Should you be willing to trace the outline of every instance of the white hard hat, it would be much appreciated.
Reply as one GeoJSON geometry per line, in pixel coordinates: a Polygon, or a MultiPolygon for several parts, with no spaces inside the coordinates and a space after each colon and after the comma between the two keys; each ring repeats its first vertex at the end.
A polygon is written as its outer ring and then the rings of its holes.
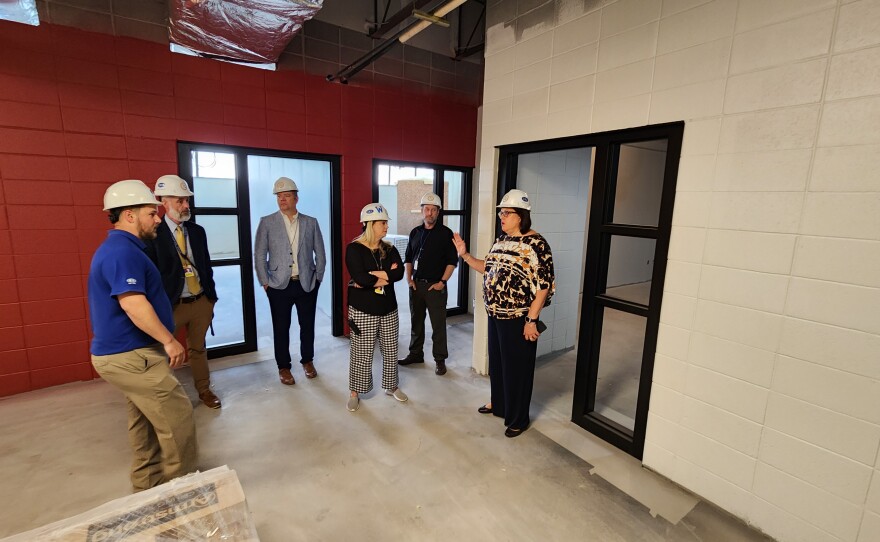
{"type": "Polygon", "coordinates": [[[381,203],[371,203],[363,208],[360,214],[360,221],[363,222],[382,221],[382,220],[386,221],[390,220],[387,210],[381,203]]]}
{"type": "Polygon", "coordinates": [[[505,207],[510,208],[518,208],[531,211],[531,207],[529,197],[527,193],[521,190],[516,189],[512,189],[505,194],[497,208],[501,208],[505,207]]]}
{"type": "Polygon", "coordinates": [[[433,193],[427,193],[423,195],[420,201],[420,206],[427,205],[433,205],[438,207],[438,208],[442,209],[442,204],[441,200],[439,196],[433,193]]]}
{"type": "Polygon", "coordinates": [[[160,203],[155,197],[148,187],[141,180],[123,180],[113,184],[105,191],[104,200],[104,210],[106,211],[117,208],[134,206],[149,205],[159,205],[160,203]]]}
{"type": "Polygon", "coordinates": [[[294,181],[287,177],[279,177],[275,182],[273,186],[273,194],[277,194],[283,192],[294,191],[294,192],[298,191],[298,187],[294,181]]]}
{"type": "Polygon", "coordinates": [[[157,179],[154,192],[157,197],[166,196],[189,197],[194,195],[190,189],[187,182],[177,175],[163,175],[157,179]]]}

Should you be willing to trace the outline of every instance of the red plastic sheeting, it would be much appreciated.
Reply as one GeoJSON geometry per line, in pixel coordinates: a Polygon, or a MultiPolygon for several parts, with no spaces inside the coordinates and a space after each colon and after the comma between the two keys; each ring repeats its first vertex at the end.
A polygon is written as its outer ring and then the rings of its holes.
{"type": "Polygon", "coordinates": [[[171,41],[202,54],[213,55],[238,61],[262,63],[274,63],[294,35],[301,29],[304,22],[312,18],[322,8],[323,0],[302,1],[290,0],[171,0],[169,24],[171,41]]]}

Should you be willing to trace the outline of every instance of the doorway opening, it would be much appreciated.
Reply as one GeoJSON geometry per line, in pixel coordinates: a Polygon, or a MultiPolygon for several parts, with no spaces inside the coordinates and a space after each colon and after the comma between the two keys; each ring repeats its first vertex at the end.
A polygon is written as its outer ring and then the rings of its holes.
{"type": "Polygon", "coordinates": [[[572,395],[570,420],[637,458],[642,458],[648,411],[678,166],[684,123],[678,122],[632,129],[499,147],[498,199],[512,187],[529,192],[535,229],[549,240],[556,270],[557,295],[553,303],[541,313],[549,328],[538,342],[538,356],[554,357],[575,349],[574,383],[565,384],[572,395]]]}
{"type": "MultiPolygon", "coordinates": [[[[424,194],[432,192],[440,196],[442,203],[441,222],[465,239],[469,238],[471,205],[471,170],[459,167],[396,161],[374,160],[373,200],[383,203],[388,210],[391,219],[386,240],[394,244],[403,260],[411,230],[422,223],[420,200],[424,194]]],[[[467,313],[468,273],[457,266],[448,280],[447,316],[467,313]]],[[[399,281],[394,287],[398,301],[409,299],[407,281],[399,281]]],[[[399,308],[402,322],[409,319],[409,308],[407,303],[401,301],[399,308]]]]}
{"type": "MultiPolygon", "coordinates": [[[[341,222],[339,156],[320,155],[182,142],[178,146],[179,174],[193,185],[193,219],[206,229],[211,260],[219,299],[215,307],[213,331],[206,339],[210,359],[251,352],[272,346],[272,329],[268,300],[256,278],[253,259],[253,240],[260,218],[278,211],[272,186],[277,177],[284,176],[294,179],[299,190],[298,210],[317,219],[324,238],[327,263],[323,288],[319,289],[316,331],[342,336],[341,293],[341,265],[337,256],[341,251],[341,233],[336,225],[341,222]]],[[[292,345],[299,340],[294,329],[292,345]]]]}

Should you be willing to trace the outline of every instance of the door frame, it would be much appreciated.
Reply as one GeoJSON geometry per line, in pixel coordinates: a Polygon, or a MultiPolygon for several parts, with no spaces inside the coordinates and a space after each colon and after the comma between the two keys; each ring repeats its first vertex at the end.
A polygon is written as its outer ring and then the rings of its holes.
{"type": "MultiPolygon", "coordinates": [[[[445,206],[440,216],[460,216],[462,220],[462,231],[459,232],[463,239],[469,239],[472,212],[471,203],[472,177],[473,168],[446,165],[423,162],[414,162],[374,158],[373,163],[372,198],[375,203],[379,201],[378,168],[380,164],[388,164],[397,166],[427,169],[433,169],[435,173],[433,189],[434,193],[440,195],[442,201],[444,172],[446,171],[462,173],[462,197],[463,203],[461,211],[446,211],[445,206]]],[[[458,306],[447,310],[447,316],[453,316],[468,313],[467,302],[468,298],[469,274],[460,268],[458,275],[458,306]]]]}
{"type": "MultiPolygon", "coordinates": [[[[515,188],[519,155],[589,147],[596,149],[592,165],[593,185],[590,194],[582,303],[580,314],[576,367],[571,421],[638,459],[642,459],[643,453],[664,284],[680,155],[685,122],[680,121],[598,133],[500,146],[497,191],[498,202],[508,190],[515,188]],[[602,320],[595,315],[606,306],[643,316],[647,318],[634,426],[632,431],[594,413],[596,378],[598,367],[602,320]],[[663,186],[657,228],[618,224],[603,221],[613,210],[619,145],[666,138],[667,144],[663,186]],[[610,237],[613,233],[656,239],[649,305],[644,306],[637,303],[623,302],[604,296],[610,249],[610,237]]],[[[500,220],[496,219],[496,235],[500,235],[500,220]]]]}
{"type": "MultiPolygon", "coordinates": [[[[240,265],[242,269],[242,296],[245,339],[243,343],[207,349],[209,359],[257,351],[257,335],[253,280],[254,267],[251,228],[249,190],[249,174],[247,164],[248,155],[330,162],[330,214],[331,220],[329,270],[331,274],[331,327],[333,336],[343,335],[342,302],[342,264],[340,255],[342,250],[341,215],[341,156],[335,155],[287,151],[219,144],[209,144],[190,141],[177,141],[178,174],[194,187],[190,155],[192,151],[218,152],[235,155],[237,203],[237,208],[199,208],[197,198],[193,196],[192,201],[193,215],[196,220],[200,212],[215,215],[234,215],[238,216],[240,258],[233,260],[223,260],[219,265],[240,265]],[[245,268],[251,271],[245,274],[245,268]]],[[[212,267],[218,266],[212,260],[212,267]]]]}

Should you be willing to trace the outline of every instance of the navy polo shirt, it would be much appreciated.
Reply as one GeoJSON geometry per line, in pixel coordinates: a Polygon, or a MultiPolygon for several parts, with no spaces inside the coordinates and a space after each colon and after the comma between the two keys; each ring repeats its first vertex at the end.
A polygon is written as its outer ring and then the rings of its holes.
{"type": "Polygon", "coordinates": [[[159,271],[144,251],[146,245],[138,237],[122,230],[111,230],[107,238],[97,250],[92,260],[88,282],[88,299],[93,337],[90,350],[93,355],[107,355],[125,352],[155,344],[156,340],[135,326],[121,307],[116,296],[131,292],[144,294],[153,307],[160,320],[171,333],[174,329],[173,310],[163,286],[159,271]]]}

